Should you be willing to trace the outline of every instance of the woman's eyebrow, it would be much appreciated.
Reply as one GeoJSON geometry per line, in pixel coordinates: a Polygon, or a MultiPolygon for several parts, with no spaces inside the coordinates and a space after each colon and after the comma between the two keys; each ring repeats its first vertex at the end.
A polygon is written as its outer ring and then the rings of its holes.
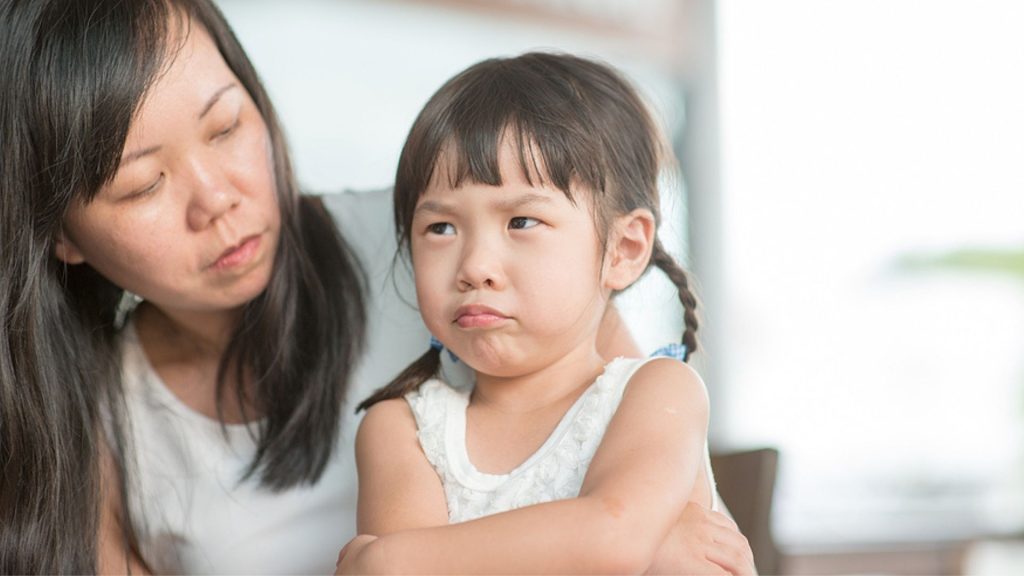
{"type": "MultiPolygon", "coordinates": [[[[232,82],[218,89],[208,100],[198,115],[198,119],[202,119],[212,108],[219,100],[224,93],[239,86],[236,83],[232,82]]],[[[152,146],[140,150],[134,151],[123,156],[118,164],[120,168],[136,160],[159,151],[162,146],[152,146]]]]}
{"type": "Polygon", "coordinates": [[[159,151],[162,146],[153,146],[132,152],[123,156],[119,163],[119,168],[143,157],[159,151]]]}
{"type": "Polygon", "coordinates": [[[198,116],[198,119],[202,119],[212,108],[224,93],[239,86],[236,83],[232,82],[218,89],[210,98],[204,106],[198,116]]]}

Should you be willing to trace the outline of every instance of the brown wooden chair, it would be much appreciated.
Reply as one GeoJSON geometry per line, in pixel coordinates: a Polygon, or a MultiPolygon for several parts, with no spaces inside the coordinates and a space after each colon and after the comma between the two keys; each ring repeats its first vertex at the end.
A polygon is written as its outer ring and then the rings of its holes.
{"type": "Polygon", "coordinates": [[[771,516],[778,457],[778,452],[774,447],[742,451],[711,453],[711,463],[719,494],[741,531],[748,538],[758,572],[763,575],[779,573],[779,554],[772,535],[771,516]]]}

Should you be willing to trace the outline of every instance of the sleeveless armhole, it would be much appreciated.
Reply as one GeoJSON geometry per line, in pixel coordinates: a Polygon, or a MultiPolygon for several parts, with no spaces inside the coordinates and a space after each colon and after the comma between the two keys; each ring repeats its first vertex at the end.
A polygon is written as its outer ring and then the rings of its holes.
{"type": "MultiPolygon", "coordinates": [[[[705,432],[704,453],[703,458],[708,491],[710,495],[710,510],[719,511],[720,507],[718,495],[712,467],[711,466],[709,445],[706,432],[705,432]]],[[[656,354],[637,362],[629,369],[627,377],[622,380],[622,384],[618,393],[618,398],[620,402],[625,391],[625,388],[637,371],[649,362],[657,358],[668,357],[681,361],[675,356],[664,354],[656,354]]]]}
{"type": "Polygon", "coordinates": [[[431,465],[437,469],[446,468],[444,442],[445,438],[446,406],[448,396],[454,392],[442,381],[433,378],[423,384],[416,390],[405,395],[405,399],[413,414],[417,428],[417,436],[424,453],[431,465]]]}

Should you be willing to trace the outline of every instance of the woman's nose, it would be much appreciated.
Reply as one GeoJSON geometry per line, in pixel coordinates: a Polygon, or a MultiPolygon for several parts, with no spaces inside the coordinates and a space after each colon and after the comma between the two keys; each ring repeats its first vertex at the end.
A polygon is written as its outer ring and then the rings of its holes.
{"type": "Polygon", "coordinates": [[[241,195],[214,158],[206,158],[196,157],[189,163],[190,183],[190,197],[187,212],[188,225],[195,230],[201,230],[213,224],[216,220],[240,203],[241,195]]]}

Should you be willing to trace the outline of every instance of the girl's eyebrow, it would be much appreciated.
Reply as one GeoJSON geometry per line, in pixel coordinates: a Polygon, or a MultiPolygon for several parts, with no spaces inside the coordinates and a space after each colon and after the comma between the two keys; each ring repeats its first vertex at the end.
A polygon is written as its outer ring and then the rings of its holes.
{"type": "Polygon", "coordinates": [[[535,193],[526,193],[515,197],[496,201],[493,205],[498,209],[502,211],[514,211],[533,204],[549,204],[554,201],[548,196],[535,193]]]}
{"type": "Polygon", "coordinates": [[[442,215],[450,215],[454,214],[454,208],[449,204],[429,200],[423,202],[416,207],[414,211],[414,215],[426,212],[442,215]]]}
{"type": "MultiPolygon", "coordinates": [[[[538,204],[549,204],[553,202],[551,198],[542,194],[532,193],[525,193],[512,198],[504,199],[499,199],[491,204],[496,209],[503,212],[513,212],[529,205],[538,204]]],[[[456,212],[453,204],[431,200],[427,200],[418,205],[414,211],[414,215],[426,212],[441,215],[452,215],[456,212]]]]}

